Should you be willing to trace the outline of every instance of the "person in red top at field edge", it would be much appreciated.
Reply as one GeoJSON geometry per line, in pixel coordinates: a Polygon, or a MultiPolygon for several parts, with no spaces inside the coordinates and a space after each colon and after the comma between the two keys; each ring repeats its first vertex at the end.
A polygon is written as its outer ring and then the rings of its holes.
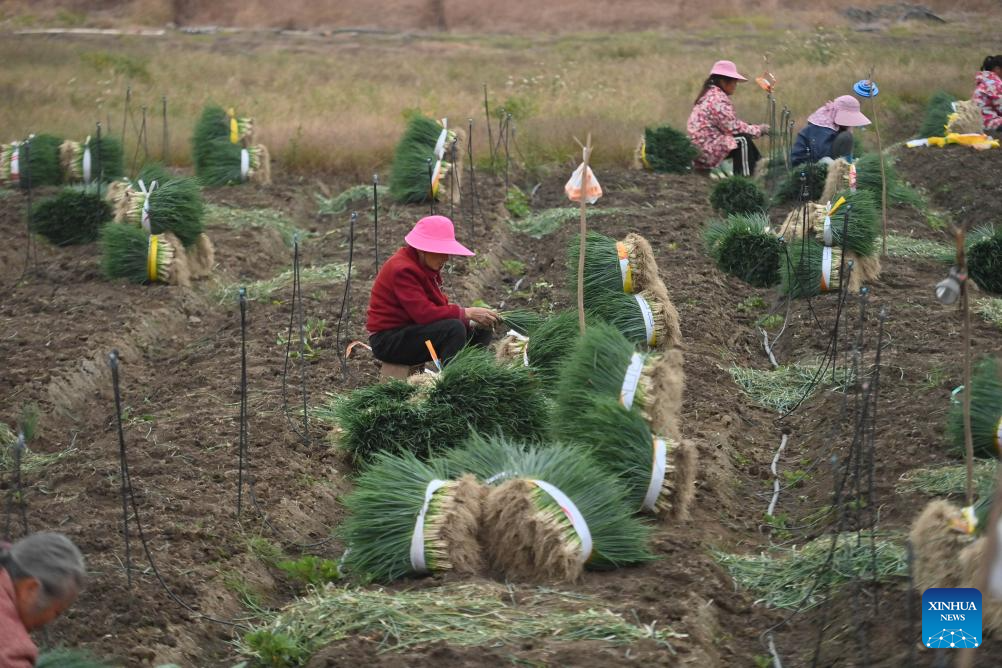
{"type": "Polygon", "coordinates": [[[715,63],[695,102],[687,123],[687,129],[690,140],[700,152],[693,165],[697,170],[710,170],[710,178],[721,178],[735,173],[751,177],[761,154],[751,139],[769,131],[769,125],[751,125],[738,119],[730,98],[736,90],[738,83],[747,79],[739,74],[733,61],[722,60],[715,63]]]}
{"type": "Polygon", "coordinates": [[[443,365],[467,344],[486,346],[491,342],[493,324],[499,320],[498,314],[486,308],[474,307],[467,308],[451,303],[441,289],[442,281],[440,271],[451,255],[470,256],[476,255],[456,241],[453,222],[445,216],[433,215],[421,219],[405,237],[406,246],[402,247],[381,267],[373,284],[367,317],[367,328],[374,357],[384,362],[403,365],[419,365],[432,359],[424,341],[430,340],[443,365]]]}
{"type": "Polygon", "coordinates": [[[1002,130],[1002,55],[987,56],[983,62],[981,70],[976,76],[976,87],[972,98],[980,109],[985,130],[998,135],[1002,130]]]}
{"type": "Polygon", "coordinates": [[[42,532],[26,537],[12,546],[5,543],[0,544],[0,668],[31,668],[37,662],[38,650],[28,633],[41,627],[55,619],[73,603],[83,584],[85,573],[83,558],[77,547],[63,534],[42,532]]]}

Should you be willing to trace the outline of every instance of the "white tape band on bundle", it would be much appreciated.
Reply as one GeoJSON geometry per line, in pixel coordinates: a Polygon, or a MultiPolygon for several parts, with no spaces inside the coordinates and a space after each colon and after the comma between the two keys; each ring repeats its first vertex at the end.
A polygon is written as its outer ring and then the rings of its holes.
{"type": "Polygon", "coordinates": [[[156,180],[152,182],[149,189],[146,189],[144,181],[141,178],[138,183],[142,194],[144,195],[144,201],[142,209],[141,224],[144,230],[151,235],[150,197],[159,184],[156,180]]]}
{"type": "Polygon", "coordinates": [[[629,258],[621,258],[619,261],[621,276],[622,281],[625,289],[628,283],[630,270],[629,262],[629,258]]]}
{"type": "Polygon", "coordinates": [[[240,162],[241,162],[240,167],[241,180],[246,181],[248,177],[250,169],[250,160],[249,151],[245,148],[241,149],[240,162]]]}
{"type": "Polygon", "coordinates": [[[831,282],[830,283],[832,267],[832,248],[826,245],[823,249],[822,264],[821,271],[822,269],[821,286],[822,291],[830,290],[831,282]]]}
{"type": "Polygon", "coordinates": [[[91,152],[89,146],[85,146],[82,158],[82,164],[83,180],[85,184],[89,184],[91,182],[92,160],[91,152]]]}
{"type": "MultiPolygon", "coordinates": [[[[831,221],[830,213],[826,212],[823,228],[823,242],[825,246],[831,246],[833,242],[832,236],[831,221]]],[[[830,205],[829,203],[828,211],[830,211],[830,205]]]]}
{"type": "Polygon", "coordinates": [[[434,151],[436,157],[440,160],[444,159],[445,151],[445,145],[448,137],[447,118],[443,118],[442,121],[443,128],[437,141],[434,151]]]}
{"type": "Polygon", "coordinates": [[[10,168],[11,180],[19,180],[20,173],[19,168],[19,145],[14,145],[12,149],[10,168]]]}
{"type": "Polygon", "coordinates": [[[906,142],[906,147],[911,148],[924,147],[929,145],[928,137],[920,139],[910,140],[906,142]]]}
{"type": "Polygon", "coordinates": [[[525,367],[530,367],[527,351],[527,346],[529,339],[528,337],[521,334],[512,329],[507,332],[506,336],[510,336],[521,342],[523,344],[522,349],[522,353],[523,363],[525,367]]]}
{"type": "Polygon", "coordinates": [[[620,401],[622,405],[629,409],[633,404],[642,373],[645,357],[639,353],[633,353],[629,364],[625,373],[620,395],[620,401]]]}
{"type": "Polygon", "coordinates": [[[653,440],[653,457],[651,477],[645,498],[641,508],[652,511],[656,510],[656,503],[661,491],[666,472],[667,462],[667,444],[664,439],[655,437],[653,440]]]}
{"type": "Polygon", "coordinates": [[[488,485],[492,485],[500,481],[506,480],[511,477],[512,477],[512,473],[508,471],[503,471],[492,476],[486,479],[485,482],[488,485]]]}
{"type": "Polygon", "coordinates": [[[641,309],[644,321],[648,346],[652,346],[656,345],[656,340],[654,326],[654,319],[652,311],[649,304],[641,295],[637,294],[635,298],[641,309]]]}
{"type": "Polygon", "coordinates": [[[412,568],[416,573],[428,573],[425,557],[424,524],[426,515],[435,492],[445,485],[446,481],[435,479],[430,482],[426,488],[425,496],[422,508],[416,520],[411,542],[410,556],[412,568]]]}
{"type": "Polygon", "coordinates": [[[531,480],[534,484],[550,496],[560,507],[571,523],[581,543],[581,553],[579,559],[582,564],[587,562],[591,555],[592,547],[592,540],[586,520],[574,503],[558,488],[542,480],[531,480]]]}
{"type": "Polygon", "coordinates": [[[997,425],[996,436],[996,444],[998,452],[1002,454],[1002,418],[1001,416],[997,425]]]}

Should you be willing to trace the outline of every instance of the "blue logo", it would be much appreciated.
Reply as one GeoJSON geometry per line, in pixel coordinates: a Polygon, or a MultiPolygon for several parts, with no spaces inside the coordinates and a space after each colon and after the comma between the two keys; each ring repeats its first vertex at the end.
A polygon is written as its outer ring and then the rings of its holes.
{"type": "Polygon", "coordinates": [[[924,644],[930,648],[978,648],[982,642],[982,593],[976,588],[929,588],[922,595],[922,631],[924,644]]]}

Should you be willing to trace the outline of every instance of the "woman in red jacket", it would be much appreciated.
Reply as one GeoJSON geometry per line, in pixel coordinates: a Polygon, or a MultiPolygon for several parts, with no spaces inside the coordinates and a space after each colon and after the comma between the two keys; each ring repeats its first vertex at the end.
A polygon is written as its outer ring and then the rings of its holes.
{"type": "Polygon", "coordinates": [[[431,341],[440,359],[445,363],[468,343],[484,346],[490,343],[493,324],[498,321],[498,314],[486,308],[474,307],[467,308],[451,303],[441,289],[442,281],[440,271],[451,255],[470,256],[475,254],[456,241],[453,222],[446,217],[435,215],[422,218],[405,237],[406,246],[402,247],[381,267],[373,284],[367,317],[367,328],[374,357],[385,362],[404,365],[417,365],[432,360],[424,341],[431,341]]]}
{"type": "Polygon", "coordinates": [[[37,660],[38,650],[28,633],[50,622],[71,606],[82,586],[86,574],[83,559],[77,547],[63,534],[42,532],[29,536],[12,545],[0,544],[0,668],[32,668],[37,660]]]}

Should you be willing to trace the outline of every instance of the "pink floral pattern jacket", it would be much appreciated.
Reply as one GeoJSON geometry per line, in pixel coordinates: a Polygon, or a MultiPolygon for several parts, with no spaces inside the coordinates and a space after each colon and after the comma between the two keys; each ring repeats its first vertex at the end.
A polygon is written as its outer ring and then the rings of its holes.
{"type": "Polygon", "coordinates": [[[1002,129],[1002,79],[992,71],[980,71],[976,76],[976,87],[972,98],[980,108],[985,129],[990,130],[1002,129]]]}
{"type": "Polygon", "coordinates": [[[700,154],[694,161],[694,167],[698,169],[711,169],[719,165],[737,146],[734,134],[748,134],[754,137],[761,136],[760,126],[744,123],[738,119],[732,103],[728,95],[717,86],[712,86],[694,106],[687,123],[687,132],[692,143],[700,150],[700,154]]]}

